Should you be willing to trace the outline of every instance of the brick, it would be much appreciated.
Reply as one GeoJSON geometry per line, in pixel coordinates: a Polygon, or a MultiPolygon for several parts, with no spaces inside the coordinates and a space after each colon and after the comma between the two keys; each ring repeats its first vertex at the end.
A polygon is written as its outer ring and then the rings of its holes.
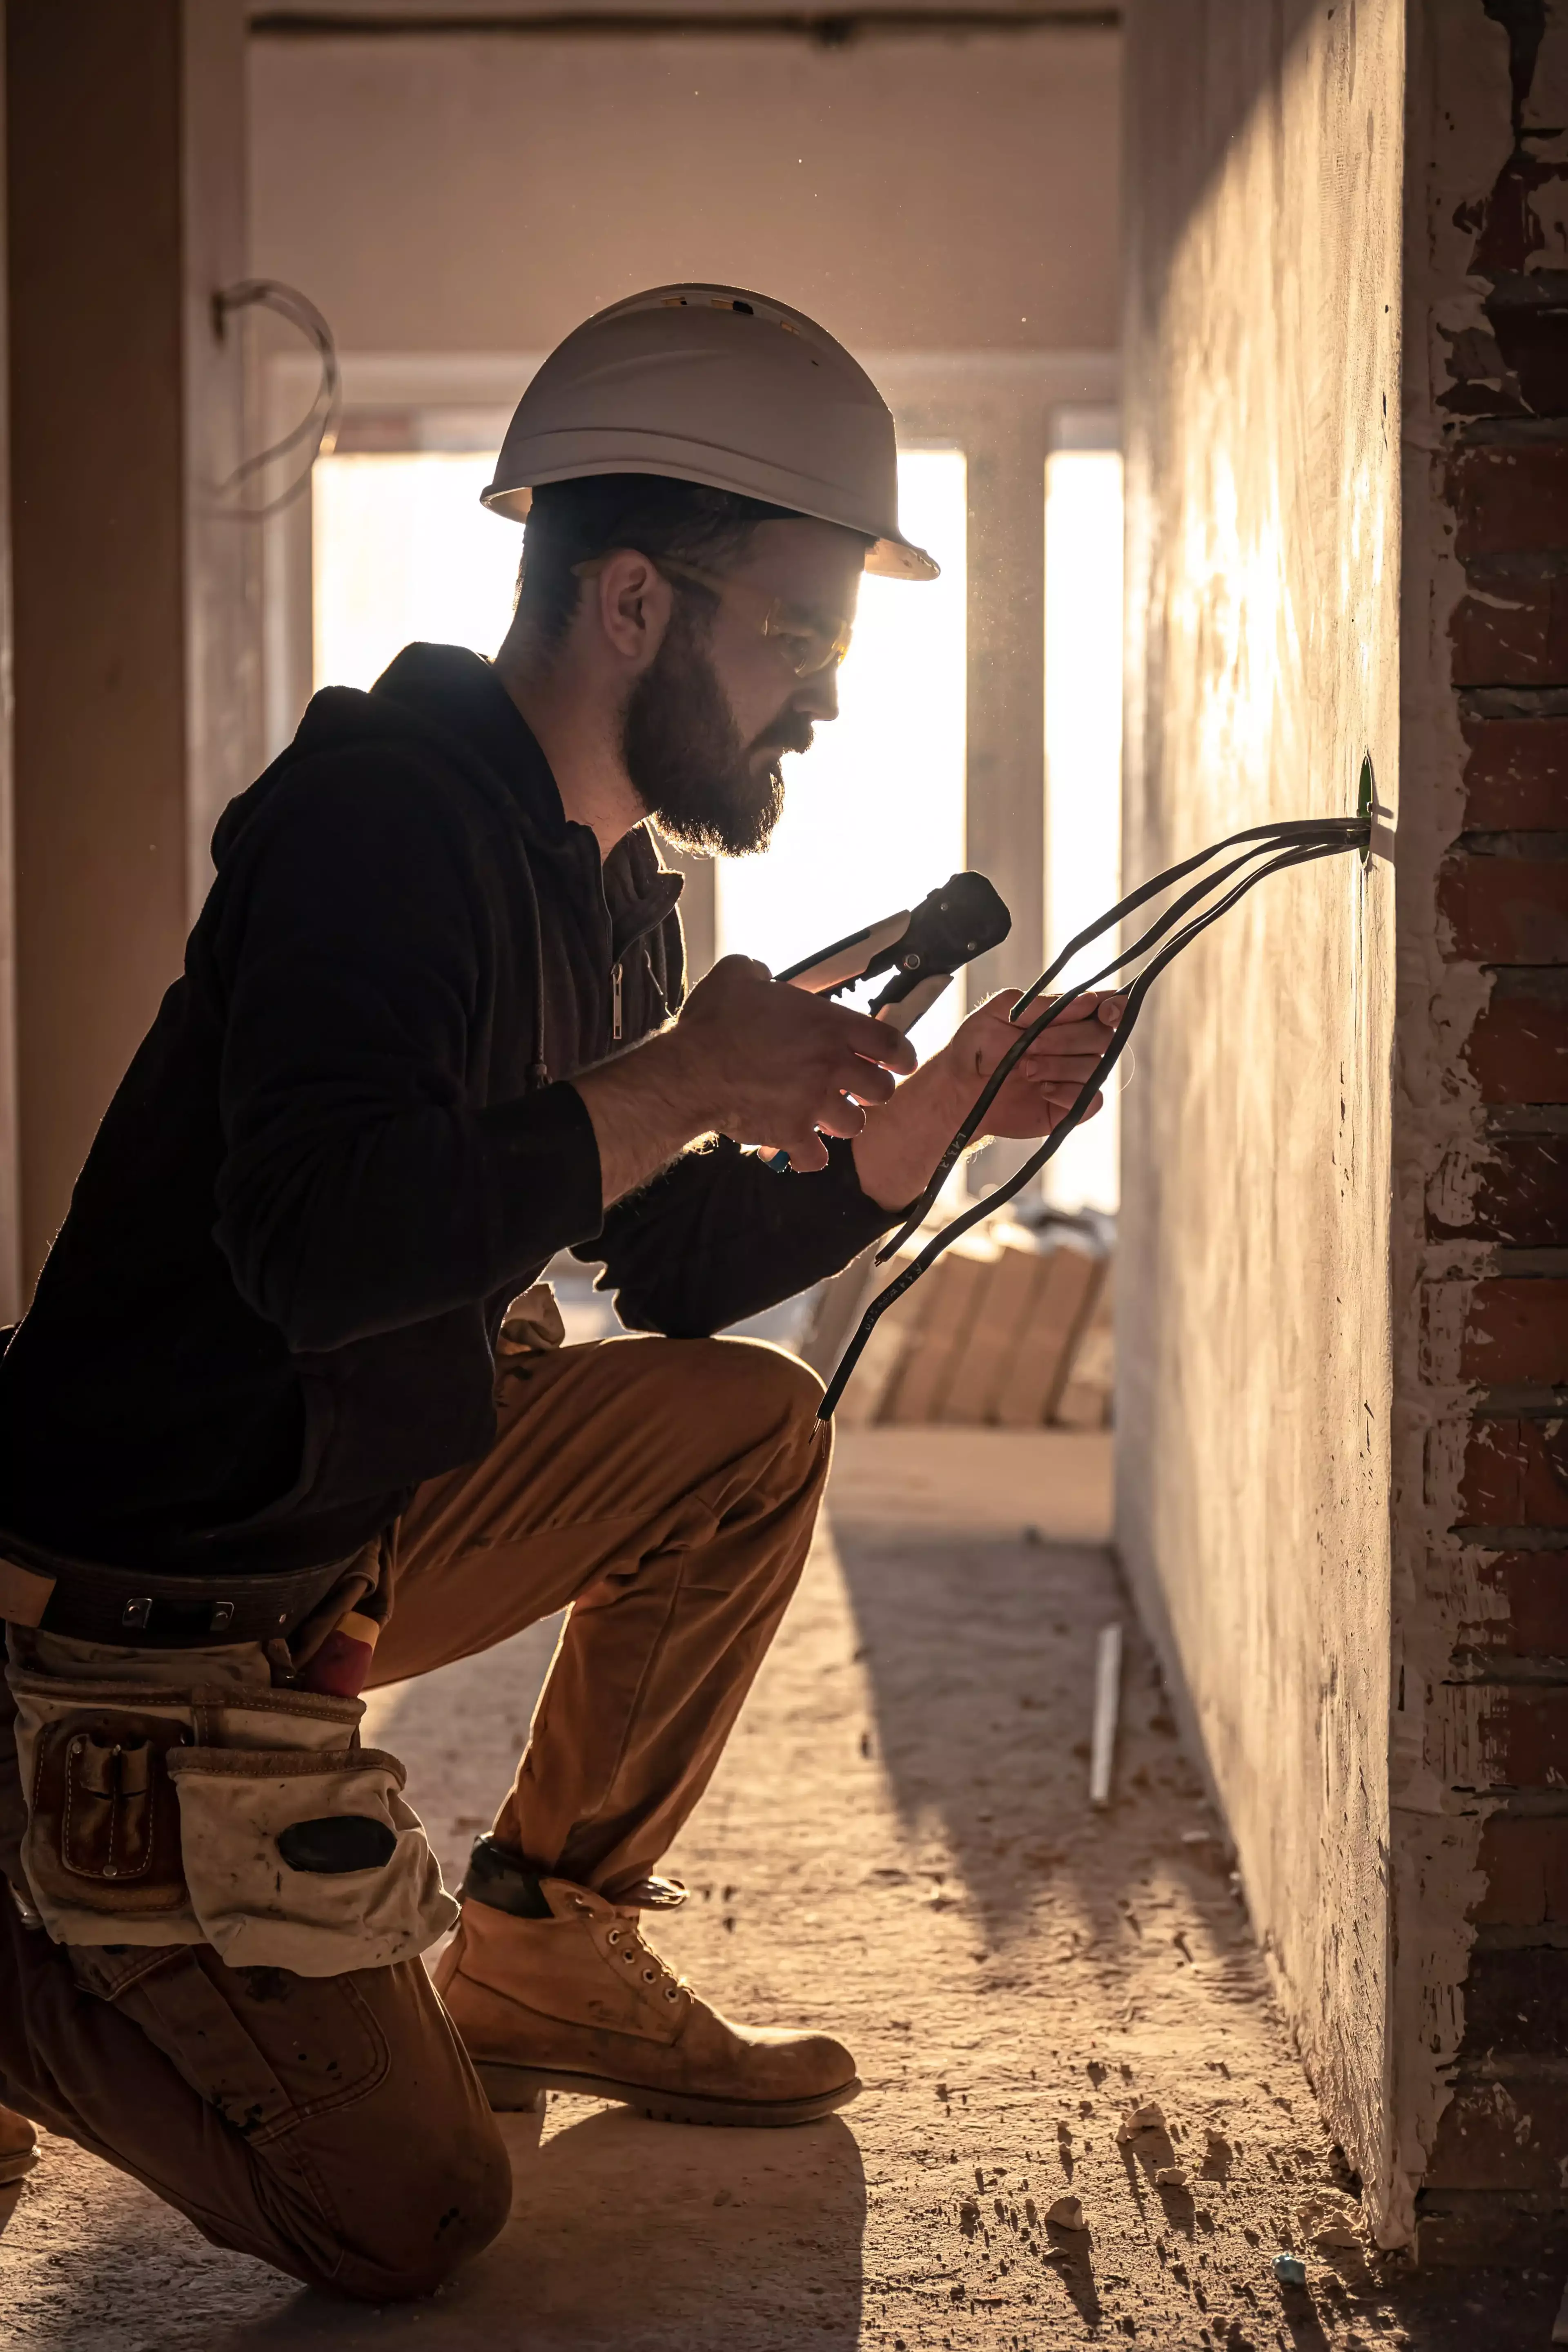
{"type": "Polygon", "coordinates": [[[1455,1633],[1456,1649],[1547,1660],[1568,1658],[1568,1549],[1501,1550],[1473,1566],[1480,1613],[1459,1623],[1455,1633]]]}
{"type": "Polygon", "coordinates": [[[1568,1924],[1568,1821],[1558,1819],[1521,1820],[1495,1814],[1484,1826],[1478,1865],[1488,1880],[1487,1891],[1470,1915],[1475,1925],[1524,1928],[1568,1924]]]}
{"type": "Polygon", "coordinates": [[[1427,1189],[1427,1233],[1433,1239],[1463,1236],[1539,1249],[1568,1244],[1568,1136],[1505,1136],[1456,1146],[1445,1158],[1427,1189]]]}
{"type": "Polygon", "coordinates": [[[1432,1769],[1448,1789],[1466,1792],[1557,1790],[1568,1786],[1568,1684],[1465,1680],[1442,1683],[1429,1689],[1423,1737],[1424,1754],[1432,1769]]]}
{"type": "Polygon", "coordinates": [[[1487,1685],[1468,1695],[1481,1700],[1476,1721],[1476,1752],[1472,1762],[1480,1765],[1473,1781],[1458,1784],[1520,1790],[1568,1786],[1568,1688],[1553,1685],[1509,1684],[1487,1685]]]}
{"type": "Polygon", "coordinates": [[[1483,588],[1459,600],[1449,620],[1451,680],[1457,688],[1498,686],[1542,687],[1568,684],[1568,578],[1509,576],[1490,578],[1483,588]]]}
{"type": "Polygon", "coordinates": [[[1480,556],[1568,550],[1568,443],[1546,443],[1529,446],[1484,446],[1456,452],[1446,466],[1444,490],[1456,521],[1456,551],[1465,562],[1480,556]]]}
{"type": "Polygon", "coordinates": [[[1568,2083],[1537,2081],[1504,2083],[1460,2082],[1442,2116],[1424,2179],[1427,2189],[1481,2187],[1555,2192],[1561,2189],[1559,2165],[1562,2149],[1568,2147],[1568,2083]]]}
{"type": "Polygon", "coordinates": [[[1568,860],[1478,856],[1458,851],[1445,859],[1438,877],[1437,907],[1452,933],[1444,951],[1454,960],[1519,964],[1568,963],[1568,860]]]}
{"type": "Polygon", "coordinates": [[[1437,395],[1437,408],[1456,416],[1514,418],[1531,414],[1557,422],[1568,409],[1568,353],[1563,305],[1536,270],[1543,236],[1538,193],[1547,169],[1527,150],[1518,145],[1483,201],[1464,205],[1454,215],[1457,226],[1479,231],[1469,259],[1470,271],[1491,281],[1481,306],[1491,335],[1446,332],[1448,384],[1437,395]]]}
{"type": "Polygon", "coordinates": [[[1459,1522],[1469,1526],[1568,1528],[1568,1421],[1556,1418],[1479,1420],[1471,1427],[1465,1453],[1459,1494],[1459,1522]]]}
{"type": "Polygon", "coordinates": [[[1464,1990],[1464,2032],[1459,2063],[1461,2070],[1527,2055],[1555,2056],[1561,2053],[1568,2029],[1568,1951],[1540,1944],[1511,1948],[1473,1952],[1464,1990]]]}
{"type": "Polygon", "coordinates": [[[1499,831],[1548,829],[1568,825],[1568,719],[1500,719],[1468,717],[1462,722],[1468,754],[1464,771],[1466,829],[1499,831]]]}
{"type": "Polygon", "coordinates": [[[1568,1382],[1568,1279],[1557,1277],[1493,1277],[1477,1281],[1471,1287],[1460,1345],[1458,1376],[1490,1383],[1561,1385],[1568,1382]]]}
{"type": "MultiPolygon", "coordinates": [[[[1543,235],[1536,192],[1544,183],[1542,165],[1527,149],[1518,147],[1494,184],[1488,233],[1479,239],[1470,265],[1494,279],[1482,305],[1502,359],[1527,409],[1538,416],[1561,421],[1568,406],[1568,320],[1561,297],[1534,274],[1543,235]]],[[[1517,413],[1511,401],[1494,399],[1493,414],[1517,413]]]]}
{"type": "Polygon", "coordinates": [[[1460,1056],[1488,1105],[1506,1106],[1568,1103],[1568,973],[1515,969],[1497,974],[1490,1002],[1473,1024],[1460,1056]]]}
{"type": "Polygon", "coordinates": [[[1551,2271],[1559,2258],[1568,2210],[1568,2189],[1536,2193],[1473,2188],[1416,2194],[1418,2262],[1423,2272],[1487,2269],[1551,2271]]]}

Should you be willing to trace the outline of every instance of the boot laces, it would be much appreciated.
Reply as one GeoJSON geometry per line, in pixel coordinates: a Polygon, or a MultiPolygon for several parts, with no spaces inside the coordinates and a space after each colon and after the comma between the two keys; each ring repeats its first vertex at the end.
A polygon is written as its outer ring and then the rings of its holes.
{"type": "Polygon", "coordinates": [[[622,1922],[609,1930],[605,1940],[622,1964],[635,1971],[643,1984],[659,1989],[667,2001],[675,2002],[683,1991],[690,1993],[689,1983],[672,1968],[645,1939],[634,1923],[636,1915],[622,1915],[622,1922]]]}

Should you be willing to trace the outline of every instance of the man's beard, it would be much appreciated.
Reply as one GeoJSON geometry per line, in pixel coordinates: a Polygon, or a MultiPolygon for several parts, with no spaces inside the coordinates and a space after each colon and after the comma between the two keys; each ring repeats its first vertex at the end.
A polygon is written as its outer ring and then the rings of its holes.
{"type": "Polygon", "coordinates": [[[695,852],[739,856],[766,848],[783,807],[782,753],[808,750],[813,738],[811,722],[788,707],[748,745],[743,742],[720,681],[698,639],[684,600],[677,600],[660,651],[629,697],[622,729],[622,754],[628,776],[649,814],[672,841],[695,852]]]}

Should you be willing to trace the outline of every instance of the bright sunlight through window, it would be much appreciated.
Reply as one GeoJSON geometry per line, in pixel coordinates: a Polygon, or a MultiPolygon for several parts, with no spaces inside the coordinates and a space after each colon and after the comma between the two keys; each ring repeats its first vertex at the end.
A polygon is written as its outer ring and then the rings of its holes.
{"type": "MultiPolygon", "coordinates": [[[[885,914],[914,904],[964,864],[966,682],[966,463],[959,450],[904,450],[899,456],[900,522],[906,535],[930,551],[943,569],[939,582],[925,584],[868,577],[862,583],[853,644],[840,674],[841,717],[820,729],[810,752],[785,762],[787,803],[769,849],[758,857],[721,861],[718,877],[718,951],[755,955],[776,970],[885,914]]],[[[916,1028],[915,1043],[927,1055],[952,1032],[963,1000],[956,983],[916,1028]]]]}
{"type": "Polygon", "coordinates": [[[494,456],[437,452],[339,455],[318,461],[313,477],[313,682],[368,688],[402,646],[415,640],[461,645],[493,655],[507,631],[521,549],[521,532],[479,506],[480,492],[494,477],[494,456]]]}
{"type": "MultiPolygon", "coordinates": [[[[1120,453],[1103,448],[1053,452],[1046,467],[1045,707],[1047,945],[1050,957],[1120,896],[1120,788],[1122,744],[1123,477],[1120,453]]],[[[1058,1208],[1116,1210],[1119,1195],[1117,1102],[1113,1092],[1101,1116],[1071,1137],[1046,1171],[1047,1196],[1058,1208]]],[[[1082,980],[1102,967],[1115,950],[1109,940],[1073,961],[1063,980],[1082,980]]]]}

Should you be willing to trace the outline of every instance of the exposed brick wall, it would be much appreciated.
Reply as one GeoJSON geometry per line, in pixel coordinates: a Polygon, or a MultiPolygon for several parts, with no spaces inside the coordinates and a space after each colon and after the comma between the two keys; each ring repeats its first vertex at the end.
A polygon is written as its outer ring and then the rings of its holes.
{"type": "MultiPolygon", "coordinates": [[[[1442,955],[1490,976],[1490,1001],[1450,1052],[1455,1087],[1479,1093],[1477,1137],[1448,1153],[1427,1190],[1427,1232],[1436,1260],[1424,1307],[1425,1376],[1437,1386],[1474,1382],[1469,1417],[1431,1430],[1429,1491],[1458,1494],[1436,1580],[1460,1568],[1476,1602],[1453,1651],[1443,1778],[1454,1800],[1495,1803],[1483,1832],[1462,2045],[1419,2200],[1422,2259],[1488,2260],[1533,2251],[1568,2210],[1568,253],[1560,253],[1561,166],[1542,161],[1543,124],[1565,119],[1542,102],[1542,10],[1473,0],[1494,25],[1499,75],[1511,68],[1514,144],[1489,190],[1459,209],[1488,329],[1451,335],[1442,461],[1435,475],[1465,579],[1450,624],[1451,685],[1465,750],[1462,828],[1442,863],[1437,888],[1442,955]],[[1437,1474],[1458,1465],[1457,1489],[1437,1474]]],[[[1477,87],[1478,121],[1497,96],[1477,87]]]]}

